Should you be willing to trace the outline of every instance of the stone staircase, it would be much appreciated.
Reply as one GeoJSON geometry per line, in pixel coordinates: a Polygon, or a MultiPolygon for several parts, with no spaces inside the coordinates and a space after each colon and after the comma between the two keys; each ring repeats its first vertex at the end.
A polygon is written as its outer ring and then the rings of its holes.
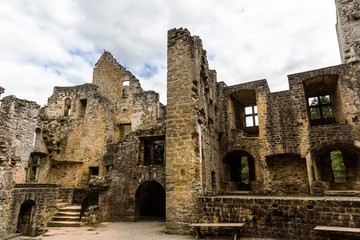
{"type": "Polygon", "coordinates": [[[80,227],[80,218],[81,206],[79,205],[74,205],[70,206],[65,206],[60,208],[56,214],[48,224],[48,227],[80,227]]]}

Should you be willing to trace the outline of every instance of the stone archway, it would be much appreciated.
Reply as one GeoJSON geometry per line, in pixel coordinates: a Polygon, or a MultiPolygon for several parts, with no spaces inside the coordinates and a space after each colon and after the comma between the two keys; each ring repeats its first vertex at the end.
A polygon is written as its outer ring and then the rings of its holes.
{"type": "Polygon", "coordinates": [[[152,218],[158,218],[165,219],[165,191],[162,185],[155,181],[147,181],[141,185],[138,189],[136,193],[135,200],[135,219],[152,218]]]}
{"type": "Polygon", "coordinates": [[[360,148],[353,145],[347,144],[332,144],[322,148],[315,154],[313,159],[315,168],[314,167],[316,181],[321,182],[325,185],[323,190],[360,190],[360,182],[358,178],[360,171],[360,148]],[[332,156],[336,153],[341,158],[340,162],[344,167],[338,169],[334,164],[334,160],[332,156]]]}
{"type": "Polygon", "coordinates": [[[34,223],[34,218],[35,206],[36,206],[35,202],[31,200],[27,200],[21,205],[19,215],[18,214],[17,232],[23,234],[21,235],[30,236],[34,236],[35,234],[35,228],[34,230],[32,226],[34,223]]]}

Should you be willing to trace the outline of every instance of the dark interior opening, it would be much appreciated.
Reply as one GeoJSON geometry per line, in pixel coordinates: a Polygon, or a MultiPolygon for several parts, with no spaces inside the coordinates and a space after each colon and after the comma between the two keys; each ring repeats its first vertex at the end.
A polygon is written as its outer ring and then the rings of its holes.
{"type": "Polygon", "coordinates": [[[151,182],[146,182],[139,187],[136,193],[136,219],[153,218],[161,218],[163,221],[165,218],[165,191],[161,184],[153,181],[149,181],[151,182]]]}
{"type": "Polygon", "coordinates": [[[21,205],[19,214],[18,219],[17,230],[16,232],[26,236],[33,236],[35,235],[35,231],[31,227],[33,221],[32,216],[33,211],[35,204],[35,202],[31,200],[27,200],[21,205]]]}

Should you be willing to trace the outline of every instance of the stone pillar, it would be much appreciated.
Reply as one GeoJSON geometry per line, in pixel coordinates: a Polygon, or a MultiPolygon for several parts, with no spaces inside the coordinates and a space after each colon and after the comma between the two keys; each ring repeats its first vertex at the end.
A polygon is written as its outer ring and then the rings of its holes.
{"type": "Polygon", "coordinates": [[[339,46],[342,63],[351,63],[355,61],[360,61],[360,0],[335,0],[337,12],[337,22],[336,26],[339,46]]]}
{"type": "Polygon", "coordinates": [[[192,37],[187,29],[170,29],[168,33],[167,72],[167,112],[166,135],[166,228],[168,233],[187,233],[189,229],[188,224],[196,219],[196,198],[202,193],[201,176],[201,169],[199,138],[201,129],[198,125],[198,116],[197,118],[198,106],[196,103],[197,91],[194,86],[194,82],[198,82],[200,77],[199,62],[199,54],[202,50],[201,40],[197,37],[192,37]]]}

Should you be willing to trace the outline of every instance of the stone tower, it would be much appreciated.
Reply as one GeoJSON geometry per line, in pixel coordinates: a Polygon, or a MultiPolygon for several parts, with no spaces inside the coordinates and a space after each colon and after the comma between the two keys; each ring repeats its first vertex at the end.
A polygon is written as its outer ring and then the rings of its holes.
{"type": "Polygon", "coordinates": [[[348,63],[360,60],[360,0],[335,0],[337,12],[337,22],[336,26],[339,46],[342,63],[348,63]]]}
{"type": "Polygon", "coordinates": [[[215,150],[217,145],[215,133],[214,114],[216,102],[216,74],[214,70],[209,70],[205,51],[202,46],[200,38],[196,36],[191,36],[189,30],[180,28],[169,30],[168,35],[168,57],[167,62],[168,66],[167,81],[167,113],[166,136],[166,211],[167,231],[173,233],[188,233],[188,223],[198,221],[198,216],[196,212],[197,197],[212,191],[216,191],[215,187],[218,177],[215,173],[219,172],[213,166],[217,166],[216,162],[218,158],[215,150]]]}

